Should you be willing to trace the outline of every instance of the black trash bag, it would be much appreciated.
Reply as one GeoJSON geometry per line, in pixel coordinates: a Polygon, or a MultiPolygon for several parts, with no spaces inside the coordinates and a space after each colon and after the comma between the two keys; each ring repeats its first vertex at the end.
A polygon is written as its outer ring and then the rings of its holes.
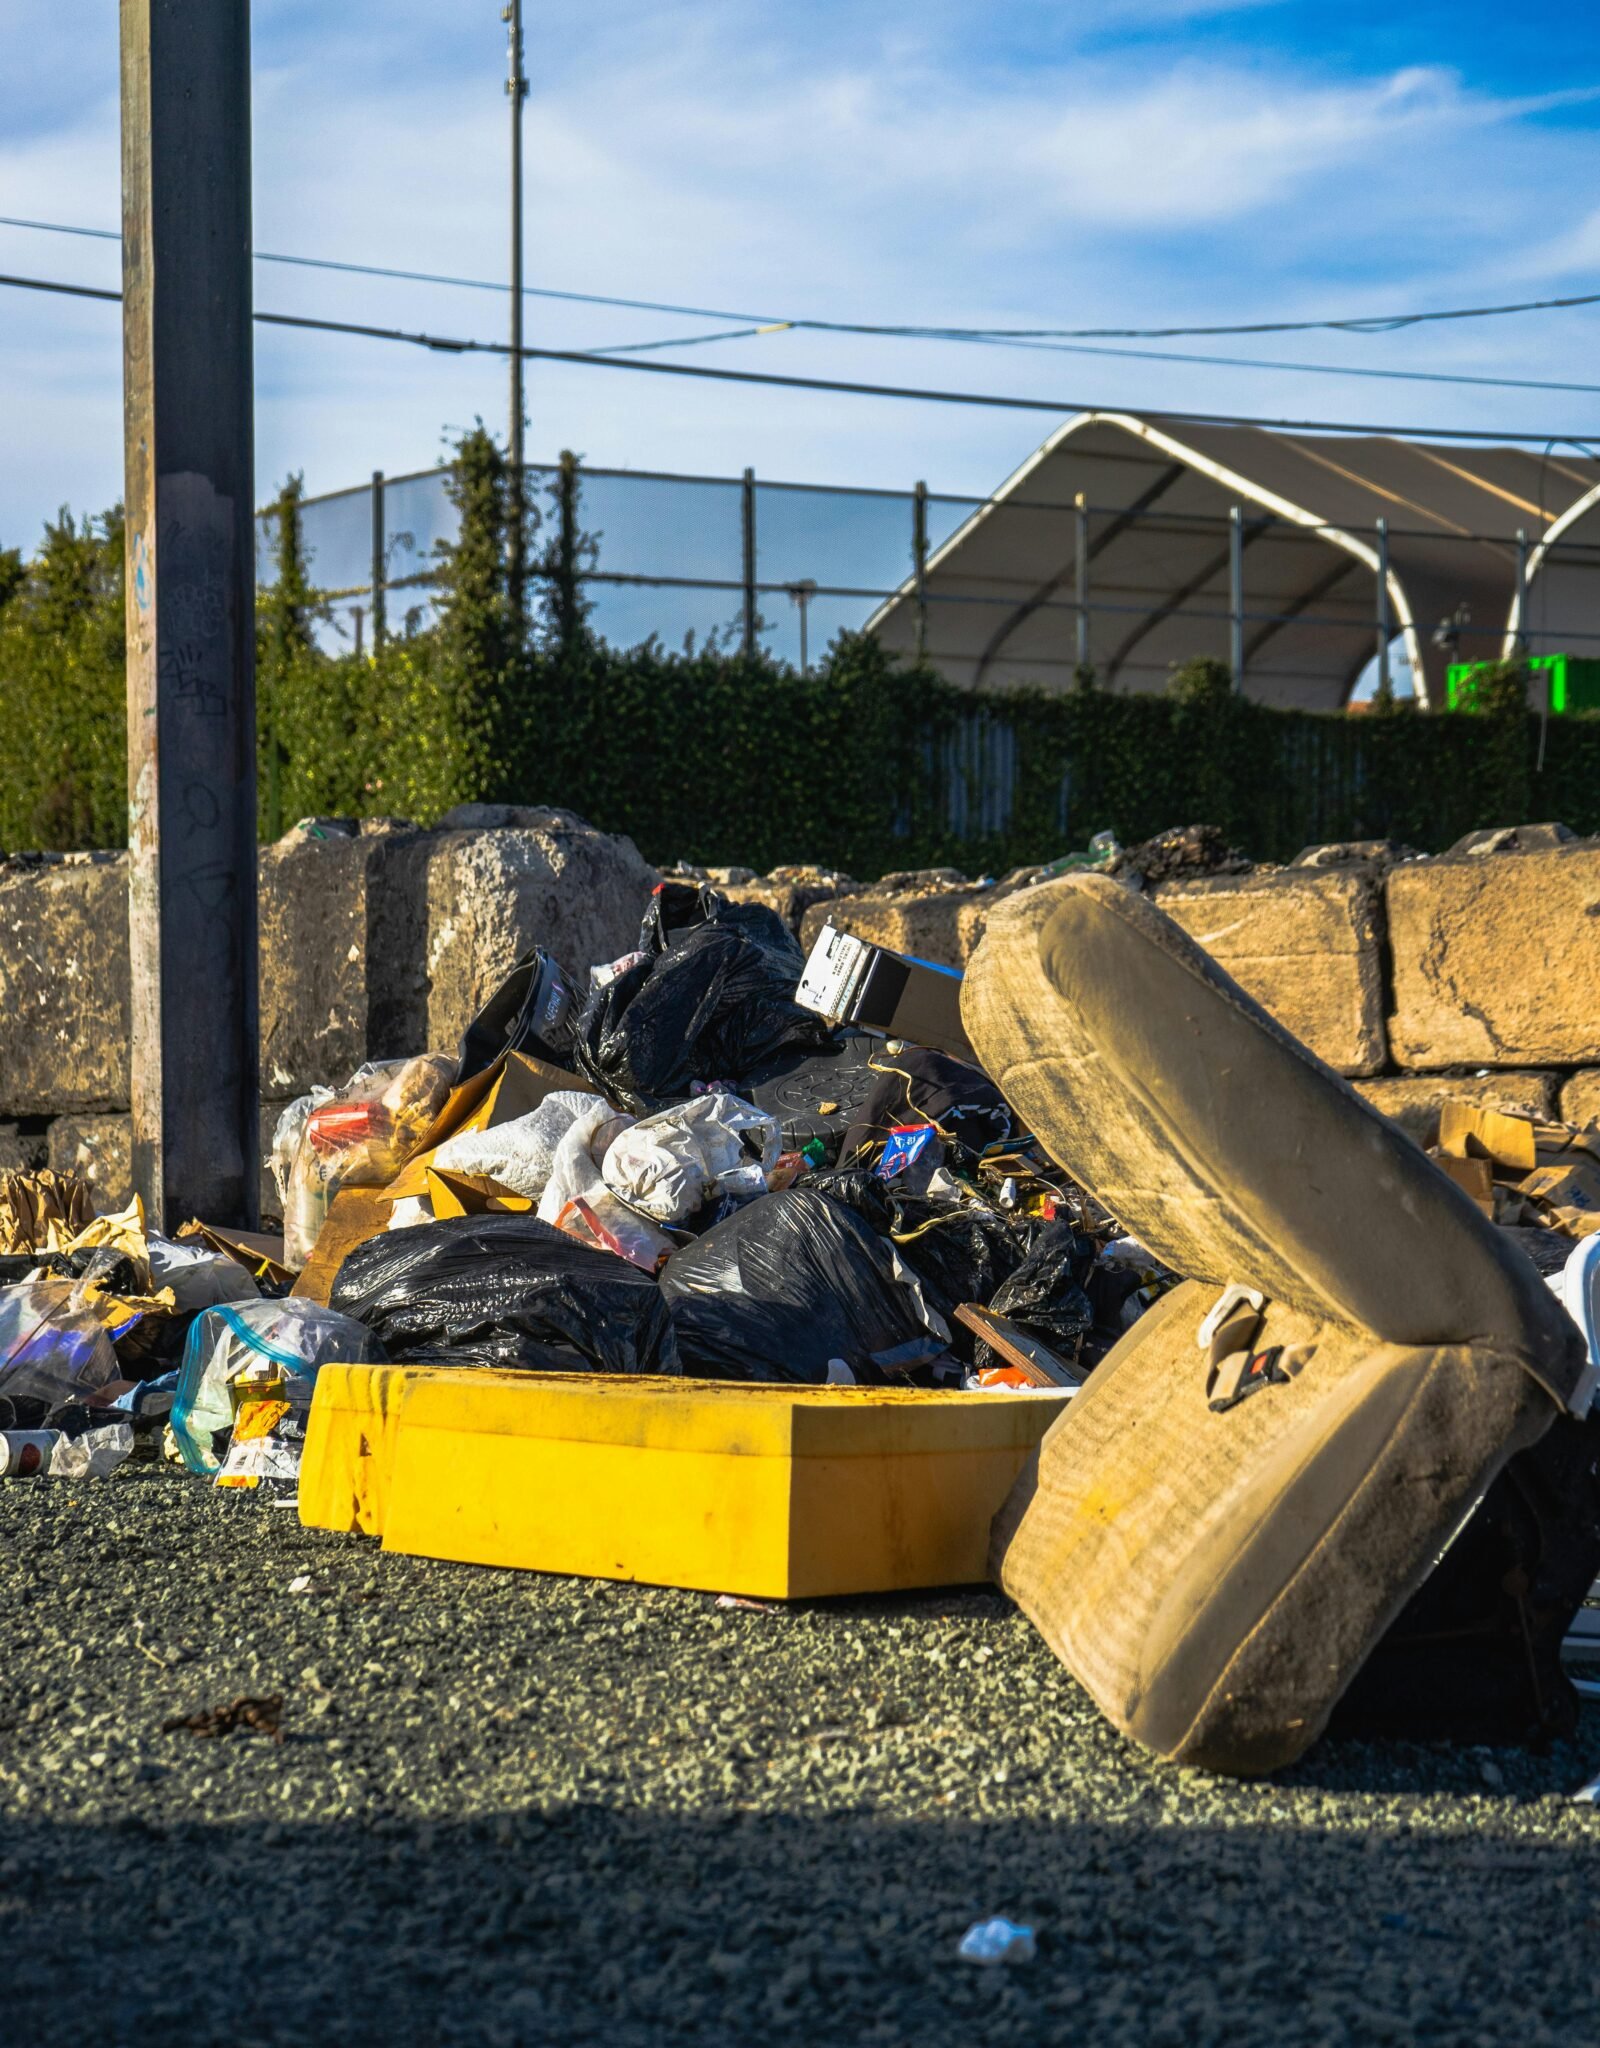
{"type": "MultiPolygon", "coordinates": [[[[1093,1240],[1062,1219],[1042,1227],[1028,1254],[986,1303],[993,1313],[1014,1323],[1048,1347],[1068,1365],[1076,1363],[1096,1328],[1096,1310],[1087,1286],[1094,1274],[1097,1248],[1093,1240]]],[[[977,1343],[974,1362],[980,1371],[1006,1364],[986,1343],[977,1343]]]]}
{"type": "Polygon", "coordinates": [[[796,1188],[756,1198],[671,1258],[660,1279],[685,1373],[712,1378],[810,1384],[848,1380],[833,1362],[841,1361],[850,1378],[864,1384],[903,1384],[948,1349],[949,1331],[913,1273],[896,1262],[892,1247],[852,1210],[813,1189],[796,1188]]]}
{"type": "Polygon", "coordinates": [[[537,946],[522,957],[468,1025],[460,1043],[457,1085],[490,1067],[507,1050],[524,1053],[558,1066],[570,1067],[578,1002],[558,962],[537,946]]]}
{"type": "Polygon", "coordinates": [[[796,1185],[825,1194],[855,1211],[878,1235],[890,1237],[901,1258],[924,1283],[929,1300],[951,1328],[950,1351],[967,1363],[973,1362],[976,1336],[954,1318],[954,1310],[963,1303],[986,1305],[1024,1260],[1023,1239],[1002,1216],[984,1204],[940,1202],[900,1193],[869,1170],[854,1168],[808,1174],[796,1185]]]}
{"type": "Polygon", "coordinates": [[[971,1163],[990,1145],[1016,1142],[1027,1134],[999,1089],[979,1068],[938,1050],[907,1045],[892,1053],[881,1045],[870,1062],[878,1077],[840,1149],[839,1164],[876,1163],[890,1129],[909,1124],[932,1123],[951,1152],[971,1163]]]}
{"type": "Polygon", "coordinates": [[[676,1373],[679,1369],[670,1322],[653,1276],[608,1252],[589,1247],[525,1213],[454,1218],[378,1235],[356,1247],[339,1267],[329,1305],[367,1324],[395,1362],[449,1359],[455,1363],[616,1373],[676,1373]]]}
{"type": "Polygon", "coordinates": [[[1600,1568],[1600,1417],[1592,1411],[1584,1421],[1560,1415],[1538,1442],[1511,1457],[1433,1570],[1392,1623],[1338,1703],[1329,1726],[1333,1736],[1484,1744],[1527,1743],[1539,1748],[1577,1733],[1582,1703],[1562,1665],[1562,1643],[1600,1568]]]}
{"type": "Polygon", "coordinates": [[[739,1084],[744,1076],[789,1046],[816,1048],[830,1043],[831,1031],[826,1021],[793,1000],[805,959],[783,921],[763,905],[729,904],[710,889],[662,883],[653,899],[641,931],[641,947],[649,956],[590,994],[577,1027],[574,1057],[581,1072],[614,1103],[640,1116],[689,1098],[695,1082],[739,1084]]]}

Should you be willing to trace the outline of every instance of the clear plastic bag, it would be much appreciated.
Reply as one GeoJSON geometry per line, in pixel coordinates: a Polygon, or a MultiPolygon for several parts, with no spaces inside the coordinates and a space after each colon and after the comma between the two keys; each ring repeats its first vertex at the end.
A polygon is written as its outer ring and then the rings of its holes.
{"type": "Polygon", "coordinates": [[[297,1146],[285,1196],[285,1258],[291,1266],[303,1266],[312,1251],[333,1196],[344,1186],[383,1187],[393,1180],[420,1145],[452,1085],[456,1062],[446,1054],[431,1053],[405,1059],[363,1065],[346,1085],[310,1107],[297,1146]]]}
{"type": "Polygon", "coordinates": [[[334,1090],[315,1086],[310,1092],[291,1101],[282,1111],[276,1124],[268,1161],[281,1206],[287,1214],[290,1180],[296,1154],[308,1119],[313,1109],[332,1098],[334,1090]]]}
{"type": "Polygon", "coordinates": [[[596,1107],[598,1099],[591,1091],[556,1091],[526,1115],[488,1129],[459,1132],[439,1146],[431,1162],[440,1169],[485,1176],[513,1192],[538,1201],[548,1184],[560,1143],[576,1122],[596,1107]]]}
{"type": "Polygon", "coordinates": [[[623,1201],[661,1223],[682,1222],[724,1192],[747,1198],[765,1192],[782,1147],[778,1120],[734,1094],[716,1090],[634,1122],[614,1139],[603,1157],[602,1174],[607,1187],[623,1201]]]}
{"type": "Polygon", "coordinates": [[[151,1290],[172,1289],[175,1313],[183,1316],[227,1302],[258,1299],[260,1291],[251,1275],[238,1261],[194,1243],[175,1242],[151,1231],[147,1238],[151,1290]]]}
{"type": "Polygon", "coordinates": [[[281,1383],[284,1412],[276,1427],[264,1433],[290,1449],[285,1458],[289,1473],[296,1469],[316,1375],[323,1363],[383,1363],[386,1356],[380,1343],[361,1323],[316,1303],[294,1297],[217,1306],[197,1317],[189,1332],[170,1424],[185,1464],[195,1473],[216,1474],[226,1452],[239,1405],[241,1385],[259,1396],[281,1383]]]}
{"type": "Polygon", "coordinates": [[[84,1303],[82,1283],[49,1278],[0,1289],[0,1428],[41,1429],[65,1408],[90,1402],[99,1389],[121,1376],[111,1339],[98,1314],[84,1303]]]}

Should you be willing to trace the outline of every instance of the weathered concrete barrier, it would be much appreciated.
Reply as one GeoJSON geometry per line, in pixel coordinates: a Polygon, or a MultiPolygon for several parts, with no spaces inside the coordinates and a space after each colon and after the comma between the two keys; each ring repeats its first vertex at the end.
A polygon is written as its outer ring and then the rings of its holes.
{"type": "MultiPolygon", "coordinates": [[[[1423,1144],[1435,1135],[1439,1101],[1452,1094],[1523,1114],[1600,1121],[1600,841],[1543,850],[1448,856],[1389,867],[1362,861],[1159,883],[1154,897],[1252,995],[1423,1144]]],[[[657,875],[628,839],[598,831],[570,812],[550,808],[466,806],[429,831],[394,821],[308,821],[260,856],[263,1149],[285,1102],[315,1084],[336,1085],[365,1060],[453,1046],[470,1016],[522,952],[543,944],[581,981],[589,965],[628,950],[657,875]]],[[[50,1164],[85,1172],[109,1199],[125,1196],[129,1169],[126,866],[121,854],[81,854],[0,862],[0,1166],[50,1164]]],[[[822,868],[785,868],[766,876],[716,869],[706,877],[740,900],[767,903],[809,944],[828,919],[875,942],[953,967],[970,957],[993,905],[1037,874],[1023,869],[998,882],[973,882],[950,870],[919,871],[864,885],[822,868]]]]}
{"type": "Polygon", "coordinates": [[[1393,966],[1392,1048],[1399,1067],[1432,1070],[1452,1063],[1504,1067],[1575,1066],[1600,1062],[1600,844],[1580,841],[1546,851],[1459,856],[1398,867],[1388,876],[1387,893],[1393,966]]]}

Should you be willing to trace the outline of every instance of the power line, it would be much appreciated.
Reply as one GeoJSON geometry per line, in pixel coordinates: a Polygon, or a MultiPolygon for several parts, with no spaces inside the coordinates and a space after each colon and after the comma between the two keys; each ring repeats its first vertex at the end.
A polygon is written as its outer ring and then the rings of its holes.
{"type": "MultiPolygon", "coordinates": [[[[898,338],[994,341],[1149,340],[1324,331],[1363,334],[1388,333],[1423,324],[1568,309],[1600,304],[1600,293],[1417,312],[1294,321],[1265,321],[1197,326],[1065,328],[972,327],[851,322],[777,316],[524,285],[524,295],[553,301],[745,323],[764,329],[790,328],[898,338]]],[[[255,251],[256,260],[281,265],[508,294],[513,287],[502,281],[261,251],[255,251]]],[[[0,225],[119,242],[117,231],[0,215],[0,225]]]]}
{"type": "MultiPolygon", "coordinates": [[[[528,359],[732,383],[914,401],[1061,414],[1094,411],[1130,411],[1142,418],[1199,424],[1249,426],[1268,430],[1364,434],[1401,438],[1496,443],[1576,442],[1585,438],[1575,435],[1277,418],[1172,408],[1111,407],[1095,402],[898,385],[657,361],[585,351],[525,346],[518,353],[528,359]]],[[[257,311],[252,317],[261,324],[399,343],[445,353],[508,355],[508,343],[430,334],[310,316],[257,311]]],[[[0,286],[117,302],[120,292],[0,273],[0,286]]]]}

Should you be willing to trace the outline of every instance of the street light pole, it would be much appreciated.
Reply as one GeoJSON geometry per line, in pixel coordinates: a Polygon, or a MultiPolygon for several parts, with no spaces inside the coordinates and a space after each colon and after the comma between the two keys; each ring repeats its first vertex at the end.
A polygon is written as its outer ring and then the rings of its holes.
{"type": "Polygon", "coordinates": [[[524,302],[523,238],[523,110],[529,88],[524,66],[522,0],[509,0],[501,12],[508,31],[508,75],[505,88],[511,107],[510,165],[511,277],[509,458],[511,470],[511,515],[509,583],[513,637],[520,644],[524,629],[526,545],[523,324],[524,302]]]}

